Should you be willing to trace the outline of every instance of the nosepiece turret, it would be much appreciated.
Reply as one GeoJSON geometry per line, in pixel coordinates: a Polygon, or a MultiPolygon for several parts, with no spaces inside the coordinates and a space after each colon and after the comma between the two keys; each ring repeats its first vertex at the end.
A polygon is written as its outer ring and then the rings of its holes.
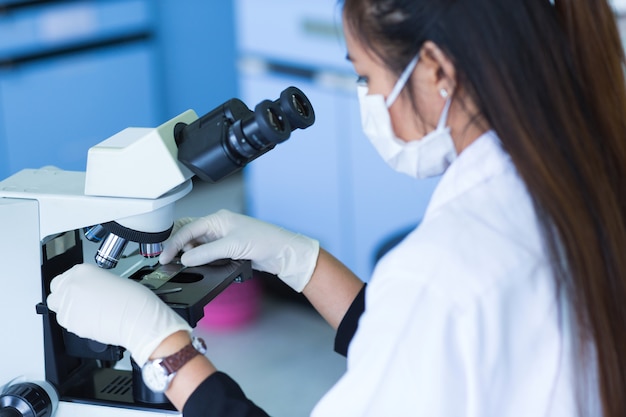
{"type": "Polygon", "coordinates": [[[162,232],[143,232],[126,227],[116,222],[112,221],[100,225],[96,225],[85,229],[85,236],[88,240],[96,242],[101,242],[100,247],[95,256],[95,261],[98,266],[105,269],[111,269],[115,267],[123,254],[128,242],[137,242],[139,245],[139,253],[146,258],[154,258],[161,254],[163,247],[162,243],[170,236],[174,224],[162,232]]]}

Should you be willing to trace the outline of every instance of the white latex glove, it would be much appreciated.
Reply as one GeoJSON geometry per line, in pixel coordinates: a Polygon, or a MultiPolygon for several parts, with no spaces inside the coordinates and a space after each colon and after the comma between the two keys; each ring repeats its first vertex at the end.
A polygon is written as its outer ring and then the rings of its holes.
{"type": "Polygon", "coordinates": [[[184,217],[178,219],[174,221],[173,227],[171,233],[170,237],[171,236],[175,235],[182,227],[198,219],[197,217],[184,217]]]}
{"type": "Polygon", "coordinates": [[[221,210],[213,214],[197,219],[184,225],[164,243],[164,249],[159,260],[163,264],[169,263],[181,250],[185,252],[180,259],[183,264],[189,266],[198,266],[222,259],[244,259],[251,260],[254,269],[276,275],[296,291],[301,292],[311,278],[316,265],[319,252],[319,241],[304,236],[250,217],[225,210],[221,210]]]}
{"type": "Polygon", "coordinates": [[[166,337],[180,330],[191,332],[191,328],[187,322],[146,287],[127,278],[123,278],[91,264],[79,264],[53,279],[51,283],[51,293],[47,299],[48,308],[57,313],[57,320],[59,324],[78,336],[95,340],[105,344],[121,346],[127,349],[139,366],[143,365],[158,346],[166,337]]]}

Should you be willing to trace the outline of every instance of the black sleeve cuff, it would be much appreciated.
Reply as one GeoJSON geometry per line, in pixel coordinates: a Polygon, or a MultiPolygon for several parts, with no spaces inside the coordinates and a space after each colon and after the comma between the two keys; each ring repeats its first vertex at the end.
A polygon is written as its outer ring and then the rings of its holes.
{"type": "Polygon", "coordinates": [[[266,413],[247,398],[237,383],[224,373],[220,372],[216,372],[210,376],[197,387],[185,404],[183,411],[183,417],[270,417],[266,413]]]}
{"type": "Polygon", "coordinates": [[[338,328],[335,339],[334,351],[344,356],[347,356],[348,348],[351,341],[357,329],[360,317],[365,309],[365,294],[366,286],[365,284],[357,295],[343,318],[338,328]]]}

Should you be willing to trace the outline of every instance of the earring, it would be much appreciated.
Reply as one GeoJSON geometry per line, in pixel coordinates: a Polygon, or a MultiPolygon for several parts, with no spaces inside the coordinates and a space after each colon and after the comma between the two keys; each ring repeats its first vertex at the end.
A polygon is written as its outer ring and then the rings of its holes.
{"type": "Polygon", "coordinates": [[[446,89],[442,88],[441,88],[439,92],[441,97],[444,99],[448,99],[447,98],[449,94],[446,89]]]}

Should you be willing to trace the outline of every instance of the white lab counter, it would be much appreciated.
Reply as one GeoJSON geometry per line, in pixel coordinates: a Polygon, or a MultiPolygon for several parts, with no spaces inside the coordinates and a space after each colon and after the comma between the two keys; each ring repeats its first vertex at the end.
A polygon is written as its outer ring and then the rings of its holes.
{"type": "Polygon", "coordinates": [[[248,397],[273,417],[308,416],[313,407],[322,396],[338,380],[345,370],[346,359],[333,351],[335,331],[312,309],[295,303],[264,297],[260,313],[255,320],[240,328],[229,330],[212,330],[200,325],[196,328],[196,334],[204,338],[208,347],[208,356],[220,371],[225,372],[238,382],[248,397]]]}

